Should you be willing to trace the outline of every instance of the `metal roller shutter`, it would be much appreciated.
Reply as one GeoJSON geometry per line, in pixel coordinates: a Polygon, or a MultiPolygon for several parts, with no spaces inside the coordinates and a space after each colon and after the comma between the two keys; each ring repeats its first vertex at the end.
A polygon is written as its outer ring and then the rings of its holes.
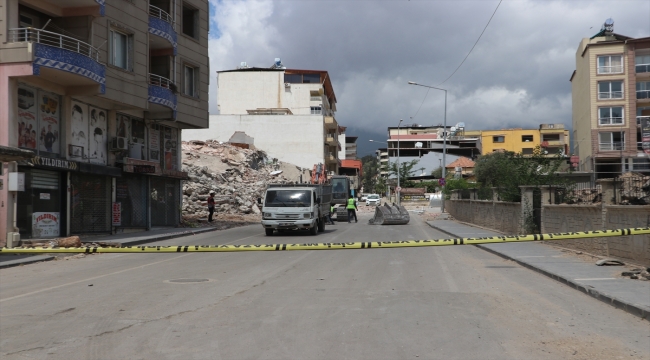
{"type": "Polygon", "coordinates": [[[76,234],[87,233],[106,232],[110,232],[110,210],[111,182],[109,177],[96,176],[77,173],[71,173],[70,177],[71,183],[71,187],[70,232],[76,234]]]}

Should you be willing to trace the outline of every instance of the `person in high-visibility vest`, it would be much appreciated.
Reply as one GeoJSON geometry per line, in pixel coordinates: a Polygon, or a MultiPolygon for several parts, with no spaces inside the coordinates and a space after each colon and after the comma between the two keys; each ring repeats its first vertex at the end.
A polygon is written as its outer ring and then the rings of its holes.
{"type": "Polygon", "coordinates": [[[334,225],[334,223],[332,219],[332,214],[334,213],[335,209],[335,205],[332,203],[331,202],[330,211],[328,214],[327,219],[329,222],[329,224],[334,225]]]}
{"type": "Polygon", "coordinates": [[[354,217],[355,221],[356,224],[358,221],[356,214],[356,210],[358,210],[355,199],[352,195],[350,195],[347,201],[347,206],[346,206],[348,217],[348,223],[352,223],[351,222],[352,217],[354,217]]]}

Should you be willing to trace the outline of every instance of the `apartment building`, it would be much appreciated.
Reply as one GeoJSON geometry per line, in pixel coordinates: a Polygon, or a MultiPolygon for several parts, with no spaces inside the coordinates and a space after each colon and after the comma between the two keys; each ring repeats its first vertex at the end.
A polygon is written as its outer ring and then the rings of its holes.
{"type": "Polygon", "coordinates": [[[447,154],[458,156],[462,156],[473,158],[479,155],[481,143],[479,138],[474,135],[468,135],[465,129],[465,124],[461,122],[454,125],[445,127],[441,125],[433,126],[425,126],[417,124],[407,124],[403,126],[393,127],[388,127],[388,152],[390,157],[420,157],[430,152],[442,153],[444,147],[447,154]]]}
{"type": "Polygon", "coordinates": [[[0,104],[0,145],[34,151],[35,156],[28,160],[0,163],[0,245],[6,244],[7,237],[44,238],[74,234],[124,232],[162,226],[176,226],[179,222],[181,180],[188,176],[181,171],[180,139],[182,129],[206,128],[208,124],[208,0],[156,0],[144,1],[122,0],[6,0],[0,6],[0,104]]]}
{"type": "Polygon", "coordinates": [[[635,39],[614,33],[614,22],[609,18],[598,33],[590,38],[582,39],[576,51],[576,68],[570,79],[572,85],[573,127],[574,152],[579,158],[579,170],[594,172],[597,178],[611,178],[628,171],[643,172],[650,172],[650,71],[650,37],[635,39]]]}
{"type": "Polygon", "coordinates": [[[375,151],[375,152],[379,166],[379,173],[381,177],[387,178],[389,174],[389,168],[388,170],[389,162],[388,149],[386,148],[379,148],[379,149],[375,151]]]}
{"type": "Polygon", "coordinates": [[[335,118],[336,106],[336,97],[328,71],[287,69],[278,58],[275,62],[270,68],[248,67],[244,62],[237,69],[218,71],[218,87],[217,104],[220,115],[210,115],[210,128],[206,130],[188,130],[183,133],[183,140],[200,140],[215,139],[226,143],[235,132],[242,132],[252,139],[254,147],[265,151],[270,157],[294,164],[304,169],[312,169],[315,164],[323,164],[326,170],[337,175],[340,164],[339,152],[343,149],[339,137],[341,130],[335,118]]]}
{"type": "Polygon", "coordinates": [[[544,152],[549,156],[554,156],[558,154],[569,155],[570,136],[569,131],[565,129],[563,124],[541,124],[538,129],[524,129],[520,128],[491,130],[466,130],[465,135],[480,138],[481,146],[481,155],[487,154],[497,151],[508,151],[518,153],[525,155],[532,155],[535,147],[540,146],[544,152]]]}

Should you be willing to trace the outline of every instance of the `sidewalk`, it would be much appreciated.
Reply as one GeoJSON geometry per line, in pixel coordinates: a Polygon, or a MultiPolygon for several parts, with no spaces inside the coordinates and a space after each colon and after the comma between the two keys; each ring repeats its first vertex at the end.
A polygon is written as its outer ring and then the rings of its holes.
{"type": "MultiPolygon", "coordinates": [[[[557,248],[540,242],[528,242],[524,243],[502,243],[475,245],[480,248],[507,259],[512,260],[523,266],[552,278],[597,299],[642,318],[650,320],[650,282],[617,277],[626,268],[607,266],[597,266],[594,261],[583,260],[576,256],[568,255],[557,248]]],[[[451,220],[426,221],[430,226],[454,237],[480,237],[499,236],[503,234],[467,225],[451,220]]]]}
{"type": "MultiPolygon", "coordinates": [[[[123,246],[132,246],[175,238],[194,234],[198,234],[218,230],[217,226],[207,226],[198,228],[163,228],[123,234],[88,236],[80,236],[82,242],[112,242],[119,243],[123,246]]],[[[23,265],[36,262],[47,261],[55,259],[54,255],[0,255],[0,268],[4,268],[23,265]]]]}

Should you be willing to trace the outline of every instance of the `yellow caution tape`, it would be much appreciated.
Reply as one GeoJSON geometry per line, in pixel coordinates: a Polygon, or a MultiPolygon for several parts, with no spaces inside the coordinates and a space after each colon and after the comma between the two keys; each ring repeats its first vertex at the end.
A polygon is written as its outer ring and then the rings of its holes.
{"type": "Polygon", "coordinates": [[[310,250],[364,249],[377,248],[423,247],[430,246],[463,245],[550,240],[560,240],[586,238],[650,234],[650,228],[627,228],[629,229],[606,230],[560,233],[511,236],[501,236],[470,238],[435,239],[425,240],[413,240],[374,242],[324,243],[280,244],[219,245],[154,246],[108,247],[69,247],[65,248],[53,247],[34,247],[0,248],[0,255],[15,254],[69,253],[168,253],[191,252],[223,252],[256,251],[310,250]]]}

